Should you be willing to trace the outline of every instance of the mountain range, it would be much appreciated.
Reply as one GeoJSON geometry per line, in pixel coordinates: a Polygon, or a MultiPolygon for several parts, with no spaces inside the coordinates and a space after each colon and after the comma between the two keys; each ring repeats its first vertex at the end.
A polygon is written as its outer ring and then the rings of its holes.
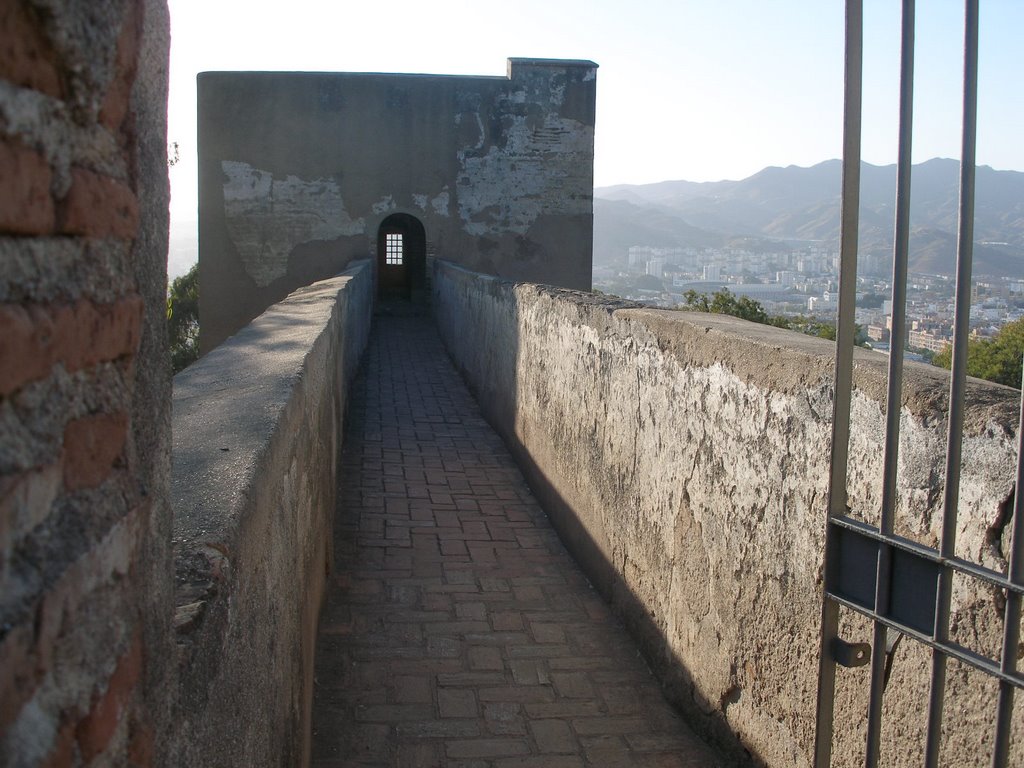
{"type": "MultiPolygon", "coordinates": [[[[710,182],[668,181],[642,185],[619,185],[594,189],[594,261],[596,265],[625,264],[629,246],[686,247],[738,247],[766,251],[788,250],[796,244],[816,243],[838,250],[840,223],[841,160],[829,160],[810,167],[769,167],[743,180],[710,182]]],[[[974,275],[1024,278],[1024,173],[979,166],[976,171],[974,275]]],[[[910,271],[931,274],[954,274],[959,190],[959,161],[938,158],[913,166],[911,180],[910,271]]],[[[896,181],[896,165],[879,166],[863,163],[861,173],[860,251],[891,259],[896,181]]]]}

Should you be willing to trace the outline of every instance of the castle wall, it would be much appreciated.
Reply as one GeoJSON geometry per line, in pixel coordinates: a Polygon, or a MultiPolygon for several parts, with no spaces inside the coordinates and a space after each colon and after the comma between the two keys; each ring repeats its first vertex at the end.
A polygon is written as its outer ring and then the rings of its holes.
{"type": "MultiPolygon", "coordinates": [[[[435,265],[433,306],[443,338],[488,417],[510,445],[567,545],[640,641],[658,679],[696,725],[736,756],[769,766],[811,766],[832,401],[833,343],[724,316],[645,309],[583,293],[505,281],[439,262],[435,265]]],[[[976,380],[968,388],[957,553],[1002,572],[1010,534],[1002,511],[1013,487],[1019,392],[976,380]]],[[[934,547],[939,536],[948,373],[928,366],[906,365],[896,533],[934,547]]],[[[876,525],[881,493],[886,359],[867,351],[857,356],[849,491],[852,514],[876,525]]],[[[931,656],[926,647],[906,639],[897,649],[884,707],[883,766],[921,765],[931,656]]],[[[980,765],[992,733],[997,686],[983,675],[951,662],[946,699],[957,704],[944,723],[942,765],[980,765]]],[[[1001,642],[1001,594],[955,578],[953,605],[954,640],[997,659],[1001,642]]],[[[869,668],[839,670],[834,766],[862,765],[869,668]]],[[[846,613],[841,632],[849,642],[871,642],[868,622],[846,613]]],[[[1014,764],[1024,762],[1024,722],[1018,709],[1016,724],[1014,764]]]]}
{"type": "Polygon", "coordinates": [[[149,765],[166,719],[168,681],[171,677],[169,506],[167,498],[170,384],[165,325],[168,184],[166,162],[168,23],[164,2],[99,0],[86,3],[53,3],[31,0],[0,8],[0,316],[0,765],[149,765]]]}
{"type": "Polygon", "coordinates": [[[208,351],[294,288],[337,273],[350,259],[376,256],[378,226],[390,213],[415,216],[425,227],[428,251],[486,273],[589,290],[591,280],[593,147],[596,66],[592,62],[510,59],[508,77],[481,77],[331,73],[209,72],[199,75],[200,261],[202,348],[208,351]]]}
{"type": "Polygon", "coordinates": [[[174,378],[172,496],[174,504],[175,610],[174,625],[180,673],[173,739],[163,748],[168,766],[300,766],[308,764],[314,652],[318,616],[330,567],[339,455],[348,388],[367,342],[373,307],[373,272],[364,260],[341,275],[300,289],[262,314],[239,333],[174,378]]]}

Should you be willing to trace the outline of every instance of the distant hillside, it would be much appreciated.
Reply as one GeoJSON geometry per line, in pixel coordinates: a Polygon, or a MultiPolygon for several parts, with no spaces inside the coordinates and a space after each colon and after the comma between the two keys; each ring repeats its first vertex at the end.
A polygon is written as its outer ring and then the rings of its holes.
{"type": "Polygon", "coordinates": [[[594,263],[611,263],[623,259],[632,245],[647,245],[661,247],[720,247],[725,245],[726,237],[719,233],[708,232],[688,224],[681,215],[668,209],[619,200],[594,199],[594,263]]]}
{"type": "MultiPolygon", "coordinates": [[[[595,189],[595,263],[624,258],[623,245],[709,245],[740,236],[819,241],[838,246],[841,161],[830,160],[811,167],[767,168],[744,180],[700,183],[674,180],[645,185],[620,185],[595,189]],[[646,234],[659,240],[637,239],[646,234]]],[[[975,238],[980,244],[975,251],[975,274],[1001,276],[1024,276],[1024,173],[977,168],[975,238]]],[[[911,217],[911,270],[951,274],[955,263],[955,240],[957,223],[959,162],[947,159],[934,159],[913,167],[911,217]]],[[[896,165],[876,166],[865,163],[862,167],[861,210],[861,249],[880,253],[891,252],[896,176],[896,165]]]]}

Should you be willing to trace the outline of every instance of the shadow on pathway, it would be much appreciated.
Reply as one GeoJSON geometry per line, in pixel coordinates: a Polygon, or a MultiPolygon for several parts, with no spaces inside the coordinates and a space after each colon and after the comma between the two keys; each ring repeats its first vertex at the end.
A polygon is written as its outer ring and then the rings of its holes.
{"type": "Polygon", "coordinates": [[[313,726],[313,767],[349,766],[603,766],[717,766],[726,764],[695,736],[666,703],[635,646],[563,548],[499,437],[490,429],[449,360],[429,317],[377,316],[364,369],[355,383],[345,438],[339,507],[335,524],[335,563],[318,641],[313,726]]]}

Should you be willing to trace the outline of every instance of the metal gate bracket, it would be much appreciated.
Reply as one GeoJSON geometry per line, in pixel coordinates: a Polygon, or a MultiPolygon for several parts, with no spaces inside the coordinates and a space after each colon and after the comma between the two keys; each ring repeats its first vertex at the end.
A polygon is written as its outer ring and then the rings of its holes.
{"type": "Polygon", "coordinates": [[[866,665],[871,659],[871,646],[867,643],[850,643],[836,636],[833,641],[831,650],[834,661],[841,666],[851,668],[866,665]]]}

